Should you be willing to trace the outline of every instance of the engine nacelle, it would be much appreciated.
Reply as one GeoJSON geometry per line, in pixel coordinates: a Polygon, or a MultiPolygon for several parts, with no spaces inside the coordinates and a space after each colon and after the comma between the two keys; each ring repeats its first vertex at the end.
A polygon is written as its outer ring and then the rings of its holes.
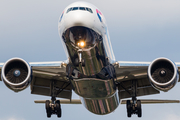
{"type": "Polygon", "coordinates": [[[179,79],[179,74],[178,69],[175,63],[170,60],[166,58],[158,58],[156,59],[149,65],[148,70],[148,76],[151,84],[155,89],[160,90],[165,92],[169,90],[174,87],[177,82],[179,79]]]}
{"type": "Polygon", "coordinates": [[[7,87],[12,90],[16,92],[22,91],[23,90],[28,87],[28,86],[31,82],[32,78],[32,71],[30,65],[24,60],[20,58],[12,58],[10,59],[4,63],[4,64],[2,68],[1,74],[1,78],[7,87]]]}

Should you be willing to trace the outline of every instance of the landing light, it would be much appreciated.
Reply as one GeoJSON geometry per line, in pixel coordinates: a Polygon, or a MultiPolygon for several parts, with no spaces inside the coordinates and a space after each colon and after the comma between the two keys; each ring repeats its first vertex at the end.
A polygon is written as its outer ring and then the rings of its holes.
{"type": "Polygon", "coordinates": [[[79,43],[78,41],[78,46],[83,47],[85,46],[85,42],[84,41],[80,41],[79,43]]]}

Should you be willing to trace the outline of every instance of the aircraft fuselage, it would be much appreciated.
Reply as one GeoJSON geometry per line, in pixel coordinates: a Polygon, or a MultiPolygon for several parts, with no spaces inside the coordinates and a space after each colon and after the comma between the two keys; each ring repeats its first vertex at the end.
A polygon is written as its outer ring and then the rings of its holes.
{"type": "Polygon", "coordinates": [[[111,112],[115,110],[119,104],[119,98],[117,94],[116,86],[114,80],[116,78],[114,66],[112,64],[115,60],[113,51],[112,50],[111,43],[109,38],[107,26],[103,14],[96,7],[91,4],[84,2],[77,2],[68,6],[64,11],[61,16],[59,20],[59,33],[69,61],[66,72],[76,94],[82,97],[82,102],[87,109],[92,112],[96,114],[106,114],[111,112]]]}

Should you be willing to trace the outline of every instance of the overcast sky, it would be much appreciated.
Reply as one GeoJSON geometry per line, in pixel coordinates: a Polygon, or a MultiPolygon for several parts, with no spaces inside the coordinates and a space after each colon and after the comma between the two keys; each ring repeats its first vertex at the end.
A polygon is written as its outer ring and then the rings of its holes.
{"type": "MultiPolygon", "coordinates": [[[[180,62],[180,54],[179,50],[180,40],[180,0],[85,0],[98,7],[105,16],[108,26],[113,49],[117,61],[151,61],[159,57],[166,57],[176,62],[180,62]]],[[[55,0],[51,1],[47,0],[31,0],[27,1],[21,0],[0,0],[0,62],[4,62],[10,58],[15,57],[20,57],[29,62],[52,61],[59,61],[66,60],[66,56],[63,49],[58,33],[58,19],[65,7],[71,3],[76,1],[72,0],[55,0]]],[[[0,93],[1,97],[0,101],[0,120],[46,120],[45,104],[35,104],[34,100],[50,99],[50,97],[39,96],[30,94],[30,87],[19,93],[15,93],[6,87],[2,81],[0,87],[0,93]]],[[[131,120],[127,117],[125,105],[121,105],[113,112],[107,115],[101,116],[93,114],[86,110],[83,105],[62,105],[63,112],[61,120],[73,119],[78,120],[90,120],[94,119],[101,120],[107,120],[111,119],[116,120],[131,120]]],[[[143,113],[142,119],[151,120],[157,120],[161,119],[166,120],[180,120],[180,104],[163,104],[159,105],[142,105],[143,113]]],[[[173,89],[166,93],[162,93],[158,95],[154,95],[142,97],[142,98],[153,99],[180,99],[180,84],[178,83],[173,89]]],[[[131,119],[136,120],[140,119],[134,114],[131,119]]],[[[57,118],[54,114],[50,120],[56,120],[57,118]]],[[[73,93],[74,99],[79,97],[73,93]]]]}

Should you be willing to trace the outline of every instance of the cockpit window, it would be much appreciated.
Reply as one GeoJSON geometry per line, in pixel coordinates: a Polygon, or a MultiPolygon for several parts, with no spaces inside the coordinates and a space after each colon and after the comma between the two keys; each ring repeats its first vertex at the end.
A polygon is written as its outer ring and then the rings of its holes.
{"type": "Polygon", "coordinates": [[[71,10],[78,10],[78,7],[75,7],[71,10]]]}
{"type": "Polygon", "coordinates": [[[85,9],[91,13],[93,13],[91,9],[89,8],[87,8],[85,9]]]}
{"type": "Polygon", "coordinates": [[[87,48],[91,47],[95,44],[96,38],[96,34],[94,34],[93,30],[89,29],[89,28],[77,26],[78,27],[73,27],[68,29],[64,34],[64,39],[65,41],[69,41],[72,45],[82,48],[87,48]]]}
{"type": "Polygon", "coordinates": [[[70,12],[71,11],[78,10],[89,11],[90,13],[94,13],[93,12],[91,8],[83,7],[71,7],[73,8],[69,8],[66,13],[70,12]]]}
{"type": "Polygon", "coordinates": [[[71,8],[70,7],[67,11],[67,13],[73,9],[71,8]]]}
{"type": "Polygon", "coordinates": [[[79,7],[79,10],[86,10],[85,7],[79,7]]]}

